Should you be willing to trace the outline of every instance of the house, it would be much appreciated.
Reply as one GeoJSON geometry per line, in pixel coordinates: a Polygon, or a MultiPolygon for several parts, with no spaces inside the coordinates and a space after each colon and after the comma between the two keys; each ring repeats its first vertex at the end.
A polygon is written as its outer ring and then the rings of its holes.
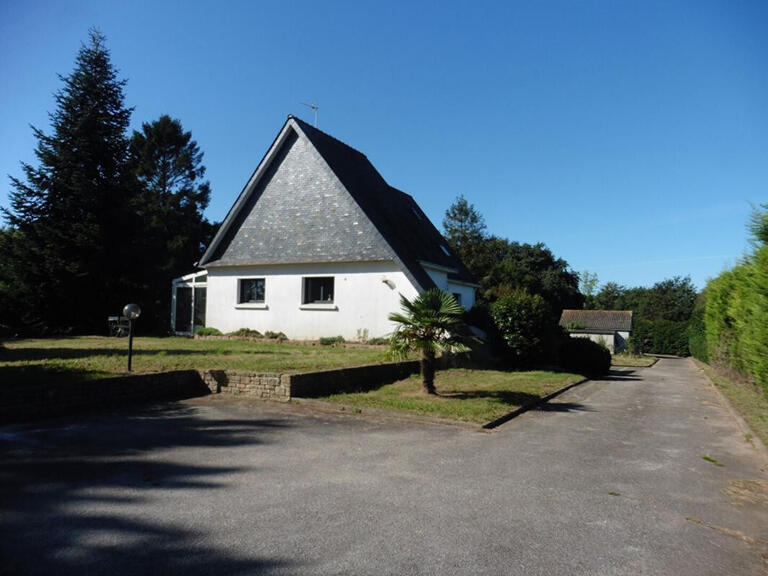
{"type": "Polygon", "coordinates": [[[632,311],[577,310],[563,310],[559,324],[568,331],[571,337],[577,337],[586,338],[605,345],[613,353],[626,349],[627,342],[632,332],[632,311]]]}
{"type": "MultiPolygon", "coordinates": [[[[295,340],[340,335],[349,340],[386,336],[394,327],[387,317],[399,308],[400,293],[410,299],[433,286],[451,292],[467,310],[474,305],[477,283],[411,196],[389,185],[362,153],[295,117],[289,117],[227,215],[212,242],[198,264],[205,272],[206,324],[227,333],[242,328],[280,332],[295,340]]],[[[187,280],[178,279],[182,288],[187,280]]]]}

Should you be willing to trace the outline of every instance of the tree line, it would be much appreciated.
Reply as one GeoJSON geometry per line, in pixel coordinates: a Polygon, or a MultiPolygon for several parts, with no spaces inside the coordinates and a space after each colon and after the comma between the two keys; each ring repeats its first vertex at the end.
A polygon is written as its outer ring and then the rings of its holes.
{"type": "Polygon", "coordinates": [[[626,287],[610,281],[598,289],[597,274],[585,272],[578,274],[570,268],[566,261],[557,257],[542,243],[532,244],[519,243],[488,234],[483,216],[461,195],[444,214],[443,229],[447,240],[481,285],[476,308],[468,313],[468,321],[485,329],[497,343],[496,350],[516,365],[526,365],[559,362],[560,357],[572,354],[567,348],[573,346],[559,326],[559,319],[563,309],[632,310],[634,330],[631,345],[634,352],[688,355],[689,322],[697,302],[697,292],[689,277],[676,277],[659,282],[651,287],[626,287]]]}
{"type": "Polygon", "coordinates": [[[80,47],[72,74],[61,77],[63,86],[56,94],[49,133],[34,127],[36,165],[22,163],[23,178],[11,177],[10,207],[3,210],[7,227],[0,229],[0,323],[6,332],[33,334],[104,332],[107,315],[119,314],[126,302],[139,301],[144,311],[141,327],[158,332],[166,331],[170,304],[170,280],[191,270],[216,229],[202,214],[211,197],[201,150],[179,121],[165,115],[128,134],[133,109],[125,106],[124,95],[125,80],[119,79],[101,32],[91,29],[88,41],[80,47]]]}

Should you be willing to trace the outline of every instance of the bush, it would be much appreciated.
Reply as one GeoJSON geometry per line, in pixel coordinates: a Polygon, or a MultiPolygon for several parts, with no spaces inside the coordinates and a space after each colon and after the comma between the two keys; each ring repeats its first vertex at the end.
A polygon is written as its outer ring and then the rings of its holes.
{"type": "Polygon", "coordinates": [[[319,339],[319,343],[324,346],[334,346],[345,342],[345,339],[341,335],[333,337],[322,337],[319,339]]]}
{"type": "Polygon", "coordinates": [[[497,329],[506,345],[508,358],[516,365],[529,365],[540,361],[544,358],[545,347],[549,334],[551,321],[545,300],[539,294],[531,294],[525,290],[517,289],[510,294],[503,296],[491,305],[490,313],[497,329]]]}
{"type": "Polygon", "coordinates": [[[215,328],[211,327],[200,326],[195,329],[195,335],[200,336],[213,336],[222,335],[221,331],[215,328]]]}
{"type": "Polygon", "coordinates": [[[366,343],[370,345],[387,345],[391,342],[389,338],[381,337],[375,337],[367,340],[366,343]]]}
{"type": "Polygon", "coordinates": [[[242,328],[230,333],[227,335],[242,338],[262,338],[263,336],[258,330],[247,328],[242,328]]]}
{"type": "Polygon", "coordinates": [[[286,335],[282,332],[281,332],[268,331],[264,333],[264,337],[270,339],[274,339],[280,342],[284,341],[288,339],[286,335]]]}
{"type": "Polygon", "coordinates": [[[560,364],[561,368],[568,371],[591,376],[597,376],[605,374],[610,370],[611,360],[611,355],[608,349],[600,344],[586,338],[578,338],[565,337],[560,347],[560,364]]]}

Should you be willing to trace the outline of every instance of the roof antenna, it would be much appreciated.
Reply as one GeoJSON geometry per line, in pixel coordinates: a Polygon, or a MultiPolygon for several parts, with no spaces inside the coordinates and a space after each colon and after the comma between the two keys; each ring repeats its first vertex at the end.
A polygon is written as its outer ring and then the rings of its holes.
{"type": "Polygon", "coordinates": [[[317,128],[317,117],[319,106],[315,103],[311,103],[301,102],[301,104],[308,107],[313,110],[314,114],[314,127],[317,128]]]}

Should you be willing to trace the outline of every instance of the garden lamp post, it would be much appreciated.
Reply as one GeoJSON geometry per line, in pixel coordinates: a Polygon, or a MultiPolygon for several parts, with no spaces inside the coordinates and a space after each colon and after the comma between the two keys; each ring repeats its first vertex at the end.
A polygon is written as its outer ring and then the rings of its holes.
{"type": "Polygon", "coordinates": [[[132,345],[134,329],[134,320],[140,316],[141,310],[137,304],[133,303],[128,303],[123,309],[123,316],[129,320],[129,337],[128,360],[128,364],[127,369],[129,373],[131,371],[132,351],[132,345]]]}

